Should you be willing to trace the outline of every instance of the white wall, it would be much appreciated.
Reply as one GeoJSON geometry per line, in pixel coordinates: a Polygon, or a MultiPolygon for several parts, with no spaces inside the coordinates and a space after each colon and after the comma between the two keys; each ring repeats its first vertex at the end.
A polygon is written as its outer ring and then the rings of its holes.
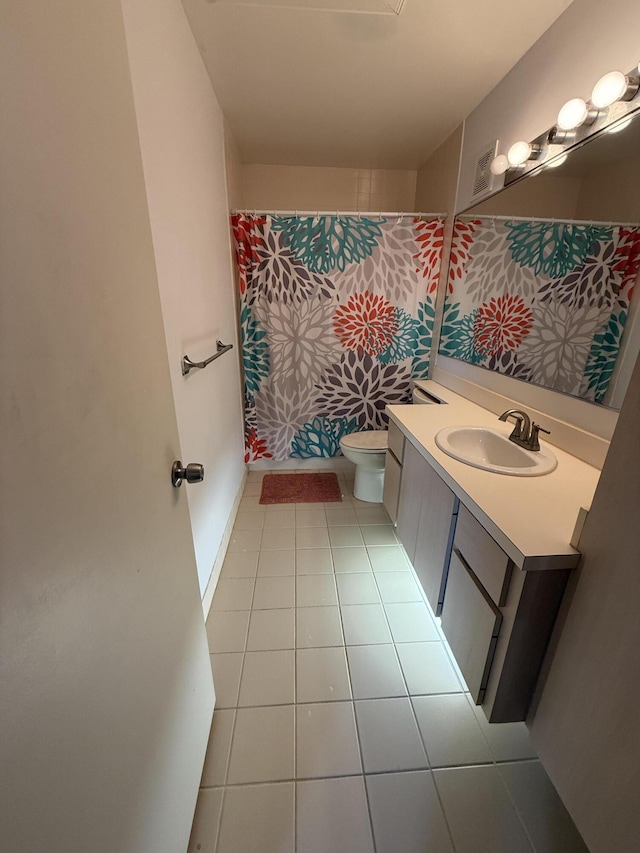
{"type": "Polygon", "coordinates": [[[205,481],[200,484],[181,487],[187,490],[201,592],[205,591],[244,472],[239,356],[230,250],[224,152],[224,130],[222,113],[179,0],[122,0],[151,226],[183,461],[201,462],[205,467],[205,481]],[[183,378],[179,363],[186,352],[193,361],[202,360],[215,352],[217,339],[234,344],[234,350],[202,370],[195,370],[183,378]]]}
{"type": "Polygon", "coordinates": [[[242,173],[244,204],[248,209],[305,210],[334,210],[379,212],[384,211],[413,211],[416,185],[416,171],[410,171],[361,168],[357,169],[303,166],[253,165],[244,165],[242,173]]]}

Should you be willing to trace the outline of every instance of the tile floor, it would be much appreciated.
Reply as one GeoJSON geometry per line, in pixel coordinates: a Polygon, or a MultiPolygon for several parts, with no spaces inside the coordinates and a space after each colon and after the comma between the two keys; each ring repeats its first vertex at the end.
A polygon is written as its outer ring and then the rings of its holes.
{"type": "Polygon", "coordinates": [[[192,853],[455,853],[588,853],[534,752],[523,724],[488,725],[481,710],[473,705],[396,537],[382,506],[362,503],[351,497],[352,476],[343,470],[340,474],[343,504],[259,505],[262,472],[250,472],[207,626],[217,702],[189,849],[192,853]]]}

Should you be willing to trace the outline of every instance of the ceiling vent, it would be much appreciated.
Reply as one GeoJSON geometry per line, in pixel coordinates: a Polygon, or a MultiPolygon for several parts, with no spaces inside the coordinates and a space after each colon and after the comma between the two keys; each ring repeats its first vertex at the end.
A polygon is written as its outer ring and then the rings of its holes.
{"type": "Polygon", "coordinates": [[[474,201],[484,196],[493,190],[493,185],[494,177],[490,170],[491,163],[496,154],[498,145],[498,139],[491,144],[486,146],[477,158],[472,193],[472,198],[474,201]]]}

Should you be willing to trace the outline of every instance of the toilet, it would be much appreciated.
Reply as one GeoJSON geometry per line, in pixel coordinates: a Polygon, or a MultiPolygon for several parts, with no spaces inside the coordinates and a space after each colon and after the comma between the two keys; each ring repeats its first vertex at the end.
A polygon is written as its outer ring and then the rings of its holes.
{"type": "Polygon", "coordinates": [[[360,501],[382,503],[386,452],[388,441],[388,430],[368,430],[347,435],[340,439],[340,447],[344,456],[356,465],[354,496],[360,501]]]}

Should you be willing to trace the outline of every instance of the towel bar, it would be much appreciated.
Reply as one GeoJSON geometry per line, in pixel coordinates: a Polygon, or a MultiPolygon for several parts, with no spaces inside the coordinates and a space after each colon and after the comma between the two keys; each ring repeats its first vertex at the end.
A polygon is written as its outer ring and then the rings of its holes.
{"type": "Polygon", "coordinates": [[[187,355],[183,356],[181,363],[182,371],[182,375],[187,375],[191,369],[198,368],[204,368],[217,358],[233,348],[232,344],[225,345],[219,339],[216,342],[217,349],[215,353],[206,360],[198,362],[193,362],[187,355]]]}

